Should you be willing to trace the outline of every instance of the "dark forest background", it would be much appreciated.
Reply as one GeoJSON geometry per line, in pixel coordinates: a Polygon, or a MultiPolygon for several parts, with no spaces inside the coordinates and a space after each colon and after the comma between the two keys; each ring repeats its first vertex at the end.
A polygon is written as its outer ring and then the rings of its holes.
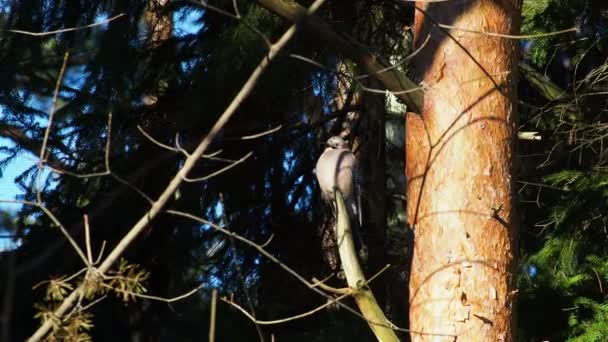
{"type": "MultiPolygon", "coordinates": [[[[266,39],[274,42],[291,24],[253,1],[53,1],[19,0],[0,2],[0,114],[0,170],[27,157],[32,166],[14,180],[23,192],[17,200],[36,202],[37,196],[81,246],[85,246],[83,215],[88,214],[93,254],[110,250],[150,207],[147,197],[156,199],[184,162],[184,154],[161,147],[142,132],[167,145],[191,151],[207,133],[267,51],[266,39]],[[47,32],[91,24],[120,14],[124,15],[101,25],[39,36],[10,31],[47,32]],[[65,172],[38,171],[37,160],[45,140],[48,166],[65,172]],[[44,140],[57,79],[61,80],[49,137],[44,140]],[[112,173],[90,176],[106,172],[106,150],[112,173]],[[204,4],[238,16],[234,19],[204,4]]],[[[307,279],[325,277],[333,271],[323,253],[323,235],[319,227],[326,227],[329,213],[318,193],[313,168],[324,140],[348,126],[354,139],[373,129],[363,117],[371,105],[382,109],[385,119],[381,144],[370,150],[383,152],[383,206],[385,223],[380,232],[366,235],[374,249],[366,269],[371,276],[388,262],[393,266],[371,284],[388,316],[398,326],[407,328],[408,228],[404,222],[403,105],[368,77],[343,53],[307,31],[301,31],[288,43],[208,151],[221,153],[200,160],[190,177],[204,176],[252,153],[246,160],[221,174],[200,182],[182,183],[167,208],[194,213],[261,245],[270,239],[265,249],[307,279]]],[[[537,132],[532,139],[518,139],[517,186],[520,213],[518,333],[520,341],[601,341],[608,335],[608,155],[605,145],[608,135],[608,4],[600,0],[526,0],[523,7],[523,34],[546,33],[575,28],[560,35],[521,39],[519,132],[537,132]]],[[[200,341],[208,338],[211,289],[267,320],[283,318],[312,309],[326,301],[254,249],[203,224],[173,215],[159,215],[128,249],[114,269],[115,289],[100,290],[97,297],[107,296],[74,319],[75,326],[59,332],[65,340],[122,341],[200,341]],[[171,298],[200,287],[198,291],[182,300],[169,303],[133,296],[133,292],[171,298]]],[[[14,242],[0,253],[0,338],[4,342],[25,340],[81,277],[67,278],[84,267],[81,260],[49,216],[39,206],[26,205],[3,212],[0,223],[2,240],[14,242]]],[[[412,52],[413,3],[396,0],[328,0],[316,14],[333,30],[360,43],[382,59],[396,63],[412,52]]],[[[217,341],[253,341],[273,335],[280,341],[374,341],[366,323],[346,310],[325,310],[300,320],[258,328],[240,312],[220,300],[216,328],[217,341]]],[[[416,79],[405,60],[397,69],[416,79]]]]}

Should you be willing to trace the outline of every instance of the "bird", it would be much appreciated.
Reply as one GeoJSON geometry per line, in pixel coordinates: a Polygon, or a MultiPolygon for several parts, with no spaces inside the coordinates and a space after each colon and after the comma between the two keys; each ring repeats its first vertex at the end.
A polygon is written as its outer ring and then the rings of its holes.
{"type": "MultiPolygon", "coordinates": [[[[333,136],[325,142],[326,147],[316,163],[316,174],[322,197],[327,203],[334,203],[334,188],[337,188],[343,196],[348,209],[351,220],[358,217],[357,194],[357,183],[358,174],[357,170],[358,164],[356,156],[349,149],[345,140],[339,136],[333,136]]],[[[357,219],[354,223],[359,223],[357,219]]]]}
{"type": "Polygon", "coordinates": [[[326,147],[316,163],[316,175],[323,199],[333,207],[334,217],[336,214],[334,188],[337,188],[341,193],[345,201],[351,226],[360,245],[359,255],[366,259],[367,253],[367,249],[360,235],[360,228],[362,224],[360,193],[360,182],[358,168],[358,162],[354,153],[349,149],[346,141],[340,136],[333,136],[325,142],[326,147]]]}

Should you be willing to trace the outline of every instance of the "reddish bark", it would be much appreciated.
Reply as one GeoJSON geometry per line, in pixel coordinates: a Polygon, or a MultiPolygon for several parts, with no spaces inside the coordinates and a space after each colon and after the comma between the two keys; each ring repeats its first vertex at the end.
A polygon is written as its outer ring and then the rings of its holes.
{"type": "Polygon", "coordinates": [[[408,114],[406,130],[406,173],[408,180],[408,221],[414,231],[415,238],[410,279],[410,326],[412,341],[513,341],[514,268],[516,253],[516,229],[512,171],[515,124],[516,68],[518,56],[517,40],[472,33],[459,30],[438,29],[435,22],[473,31],[515,34],[519,33],[520,9],[519,1],[497,0],[455,1],[416,4],[429,15],[416,10],[416,40],[419,44],[431,33],[431,39],[414,63],[427,88],[422,115],[408,114]]]}

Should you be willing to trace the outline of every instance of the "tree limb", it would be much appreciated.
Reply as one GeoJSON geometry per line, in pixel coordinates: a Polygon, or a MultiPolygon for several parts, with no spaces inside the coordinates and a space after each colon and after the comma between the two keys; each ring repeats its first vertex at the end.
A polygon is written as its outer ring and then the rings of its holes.
{"type": "Polygon", "coordinates": [[[339,190],[335,189],[334,193],[336,202],[337,214],[336,231],[336,235],[340,258],[342,263],[348,286],[356,291],[353,296],[362,314],[366,319],[372,331],[379,341],[400,341],[393,329],[390,328],[391,324],[385,316],[368,285],[359,263],[356,252],[345,202],[343,197],[339,190]]]}
{"type": "MultiPolygon", "coordinates": [[[[190,172],[218,134],[244,101],[252,92],[260,77],[273,60],[294,35],[297,28],[295,23],[283,34],[277,42],[272,45],[267,54],[256,67],[240,90],[217,120],[207,135],[202,139],[197,147],[184,162],[182,167],[177,173],[148,211],[130,229],[118,243],[96,270],[102,274],[108,271],[129,246],[144,230],[152,220],[162,212],[163,208],[171,198],[186,176],[190,172]]],[[[69,295],[65,297],[63,301],[55,310],[53,314],[56,318],[60,319],[76,304],[78,299],[85,290],[85,286],[82,284],[69,295]]],[[[46,320],[41,325],[27,341],[33,342],[42,340],[52,328],[51,320],[46,320]]],[[[324,0],[316,0],[302,15],[307,16],[311,14],[322,4],[324,0]]]]}
{"type": "MultiPolygon", "coordinates": [[[[367,47],[349,36],[335,32],[327,23],[315,16],[311,16],[302,21],[303,28],[309,31],[327,43],[329,47],[351,59],[369,74],[374,77],[406,104],[410,112],[420,113],[423,101],[423,93],[416,84],[400,72],[394,68],[386,69],[390,65],[371,53],[367,47]]],[[[261,6],[281,17],[289,21],[294,22],[301,18],[306,11],[304,7],[292,0],[256,0],[261,6]]]]}

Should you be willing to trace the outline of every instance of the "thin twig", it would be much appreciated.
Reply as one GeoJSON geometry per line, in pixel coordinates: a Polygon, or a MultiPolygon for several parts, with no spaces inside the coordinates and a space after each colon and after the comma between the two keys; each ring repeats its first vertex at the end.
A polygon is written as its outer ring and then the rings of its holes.
{"type": "Polygon", "coordinates": [[[381,69],[373,73],[369,73],[353,76],[348,74],[328,67],[319,62],[307,57],[297,54],[289,54],[288,56],[292,58],[297,59],[315,66],[329,73],[344,77],[355,82],[364,92],[384,94],[390,93],[396,96],[402,94],[406,94],[425,89],[422,86],[400,91],[392,91],[385,89],[370,88],[363,85],[360,80],[386,72],[393,70],[410,60],[422,50],[430,40],[431,35],[427,35],[421,46],[400,61],[393,65],[381,69]]]}
{"type": "Polygon", "coordinates": [[[89,226],[88,215],[86,214],[83,215],[84,222],[85,240],[85,244],[87,255],[87,260],[89,261],[88,265],[93,265],[92,252],[91,253],[90,234],[90,228],[89,226]]]}
{"type": "Polygon", "coordinates": [[[515,39],[517,40],[543,38],[562,34],[576,31],[576,28],[574,27],[562,30],[546,33],[542,33],[526,35],[515,35],[503,34],[492,32],[485,32],[467,29],[455,27],[454,26],[438,23],[437,22],[437,26],[454,31],[458,31],[488,36],[510,39],[515,39]]]}
{"type": "Polygon", "coordinates": [[[69,57],[69,52],[65,52],[63,62],[58,76],[53,94],[51,108],[49,114],[47,125],[41,147],[40,149],[38,165],[37,183],[37,187],[36,194],[38,203],[42,204],[41,193],[41,185],[40,183],[42,175],[42,167],[46,162],[46,148],[48,141],[53,121],[54,116],[56,109],[57,100],[59,89],[63,80],[64,73],[66,68],[69,57]]]}
{"type": "Polygon", "coordinates": [[[262,244],[259,245],[263,248],[264,248],[268,246],[272,241],[274,237],[274,233],[272,233],[268,239],[267,240],[267,241],[262,244]]]}
{"type": "MultiPolygon", "coordinates": [[[[104,287],[117,292],[129,295],[135,297],[168,303],[171,303],[182,300],[192,295],[201,289],[205,285],[200,283],[200,285],[185,293],[178,296],[173,297],[169,298],[158,296],[151,295],[147,295],[126,290],[122,288],[118,288],[104,283],[100,284],[104,287]]],[[[111,276],[107,278],[112,278],[111,276]]]]}
{"type": "Polygon", "coordinates": [[[154,138],[149,134],[139,125],[136,126],[142,135],[143,135],[149,140],[156,145],[164,149],[169,150],[175,152],[180,152],[184,151],[180,148],[173,147],[162,143],[154,138]]]}
{"type": "Polygon", "coordinates": [[[125,15],[125,13],[121,13],[110,18],[94,23],[82,26],[75,27],[56,30],[43,32],[35,32],[23,30],[10,29],[4,30],[0,30],[1,31],[32,36],[40,37],[60,33],[75,31],[102,25],[117,19],[125,15]]]}
{"type": "Polygon", "coordinates": [[[358,80],[370,77],[370,76],[374,76],[381,73],[389,71],[396,68],[410,60],[422,51],[427,44],[430,40],[431,36],[429,33],[426,38],[418,48],[395,64],[379,70],[373,73],[362,74],[357,76],[353,77],[353,79],[358,80]]]}
{"type": "Polygon", "coordinates": [[[313,309],[303,313],[295,315],[285,318],[273,320],[259,320],[254,317],[248,312],[243,308],[234,302],[225,298],[221,298],[221,300],[236,308],[236,309],[240,311],[248,318],[257,325],[274,325],[288,322],[300,319],[306,317],[310,316],[334,304],[351,295],[356,291],[352,291],[341,295],[335,298],[328,300],[327,303],[321,305],[313,309]]]}
{"type": "Polygon", "coordinates": [[[228,170],[240,164],[253,155],[253,151],[251,151],[241,158],[222,168],[212,173],[202,177],[194,178],[190,178],[184,177],[183,181],[190,182],[198,182],[207,180],[213,177],[223,173],[228,170]]]}
{"type": "Polygon", "coordinates": [[[103,256],[104,250],[105,252],[106,240],[102,241],[102,245],[100,249],[100,251],[97,258],[94,263],[94,265],[98,265],[101,260],[103,256]]]}
{"type": "Polygon", "coordinates": [[[333,277],[333,274],[329,276],[322,280],[318,280],[318,279],[314,277],[312,279],[314,287],[318,287],[328,292],[336,294],[347,294],[352,292],[352,289],[348,287],[344,288],[336,288],[325,284],[325,280],[326,281],[332,277],[333,277]]]}
{"type": "Polygon", "coordinates": [[[194,5],[199,6],[211,11],[233,19],[237,20],[247,27],[250,30],[259,36],[265,43],[269,47],[273,46],[271,42],[266,35],[243,19],[238,12],[236,15],[214,6],[209,4],[204,0],[196,1],[192,0],[188,3],[190,3],[194,5]]]}
{"type": "Polygon", "coordinates": [[[210,318],[209,333],[209,342],[214,342],[215,340],[216,317],[217,301],[217,295],[218,291],[215,287],[212,291],[211,300],[210,318]]]}
{"type": "MultiPolygon", "coordinates": [[[[297,25],[293,24],[276,43],[271,46],[267,55],[257,66],[241,89],[213,126],[208,134],[202,140],[195,150],[184,162],[183,166],[178,172],[151,207],[125,235],[98,268],[100,273],[105,273],[124,252],[127,248],[159,213],[172,196],[187,175],[194,167],[199,159],[222,129],[240,106],[243,101],[249,96],[261,75],[280,51],[295,34],[297,25]]],[[[66,297],[54,312],[54,317],[62,317],[76,302],[83,287],[79,286],[76,290],[66,297]]],[[[45,321],[27,341],[34,342],[41,340],[49,331],[53,325],[50,321],[45,321]]],[[[307,11],[307,15],[312,14],[325,0],[316,0],[307,11]]]]}
{"type": "Polygon", "coordinates": [[[233,0],[232,2],[234,11],[237,18],[242,19],[242,17],[239,10],[237,0],[233,0]]]}
{"type": "Polygon", "coordinates": [[[81,259],[85,265],[89,265],[88,261],[84,253],[72,237],[64,226],[55,216],[51,211],[42,204],[37,202],[26,201],[20,200],[0,200],[0,203],[23,204],[32,206],[37,207],[42,210],[49,219],[59,228],[61,232],[71,245],[81,259]]]}
{"type": "MultiPolygon", "coordinates": [[[[237,250],[233,236],[229,237],[230,245],[235,261],[234,264],[241,283],[241,286],[245,295],[247,302],[251,315],[255,318],[256,314],[254,305],[248,290],[246,280],[241,268],[238,262],[238,257],[237,250]]],[[[224,199],[223,193],[219,193],[219,202],[222,208],[222,220],[223,226],[228,227],[228,216],[226,212],[226,205],[224,199]]],[[[256,329],[259,338],[261,342],[265,341],[263,333],[260,327],[256,324],[256,329]]]]}
{"type": "Polygon", "coordinates": [[[249,140],[259,138],[269,134],[271,134],[281,129],[283,125],[282,124],[278,125],[278,126],[262,132],[250,135],[244,136],[243,136],[239,139],[244,140],[249,140]]]}
{"type": "Polygon", "coordinates": [[[107,298],[107,295],[104,295],[92,301],[88,304],[84,306],[79,310],[84,311],[92,307],[106,298],[107,298]]]}
{"type": "Polygon", "coordinates": [[[150,204],[152,205],[155,201],[150,197],[143,191],[137,187],[121,177],[114,173],[110,174],[115,180],[128,187],[134,191],[143,198],[150,204]]]}
{"type": "MultiPolygon", "coordinates": [[[[192,220],[207,225],[216,230],[226,235],[244,243],[258,251],[262,255],[272,262],[276,264],[303,284],[326,299],[333,301],[335,298],[319,289],[316,283],[311,283],[297,272],[282,262],[258,244],[242,236],[227,230],[212,222],[191,214],[185,212],[173,210],[165,210],[166,213],[191,219],[192,220]]],[[[399,327],[391,323],[391,325],[376,322],[372,322],[373,324],[390,328],[397,331],[408,332],[413,334],[433,336],[453,336],[453,334],[430,333],[415,331],[399,327]]],[[[367,322],[369,322],[364,316],[349,306],[337,301],[336,304],[358,317],[367,322]]],[[[386,267],[380,271],[380,273],[386,269],[386,267]]]]}
{"type": "Polygon", "coordinates": [[[110,151],[111,143],[112,121],[112,114],[111,111],[108,115],[107,129],[107,133],[105,149],[104,154],[104,159],[106,170],[107,172],[111,172],[110,163],[110,151]]]}

